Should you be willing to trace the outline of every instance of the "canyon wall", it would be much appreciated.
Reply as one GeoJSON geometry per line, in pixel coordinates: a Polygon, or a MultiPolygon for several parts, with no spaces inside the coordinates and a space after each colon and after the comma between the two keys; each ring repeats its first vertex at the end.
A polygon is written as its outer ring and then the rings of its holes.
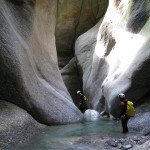
{"type": "Polygon", "coordinates": [[[11,0],[1,0],[0,3],[0,116],[1,122],[0,129],[1,133],[0,148],[5,149],[10,149],[29,140],[47,126],[44,125],[54,125],[71,123],[83,121],[83,115],[78,108],[79,100],[76,93],[77,90],[82,90],[87,97],[89,108],[97,110],[99,112],[105,111],[109,113],[114,117],[118,117],[119,111],[119,104],[118,93],[125,93],[128,99],[133,101],[136,107],[136,116],[129,121],[129,128],[135,131],[142,131],[143,135],[149,134],[150,112],[150,71],[149,67],[150,63],[150,22],[149,18],[150,14],[149,0],[109,0],[109,5],[107,0],[11,0]]]}
{"type": "MultiPolygon", "coordinates": [[[[83,1],[53,0],[1,0],[0,3],[0,72],[0,99],[6,101],[10,102],[24,109],[35,118],[38,122],[49,125],[56,124],[63,124],[81,121],[83,116],[79,109],[76,106],[78,102],[73,100],[68,90],[71,91],[66,85],[71,85],[67,83],[71,79],[69,73],[67,76],[68,69],[65,69],[68,63],[74,56],[74,42],[79,35],[87,30],[97,23],[97,22],[104,14],[107,7],[106,2],[99,0],[89,1],[81,0],[83,1]],[[105,7],[101,9],[100,8],[104,2],[105,7]]],[[[73,92],[76,93],[76,89],[73,87],[81,83],[79,82],[77,67],[69,70],[69,72],[73,71],[77,80],[75,85],[70,86],[73,92]]]]}
{"type": "Polygon", "coordinates": [[[1,46],[0,61],[1,66],[0,69],[1,74],[0,75],[0,98],[13,103],[28,111],[36,120],[42,123],[50,125],[51,124],[60,124],[79,121],[82,117],[81,113],[75,105],[74,105],[66,86],[65,86],[58,67],[57,56],[55,41],[55,33],[56,15],[57,1],[53,0],[38,0],[34,3],[30,1],[8,1],[2,0],[0,3],[0,12],[1,10],[0,22],[1,26],[0,31],[1,46]]]}
{"type": "MultiPolygon", "coordinates": [[[[105,16],[101,25],[99,26],[97,38],[93,37],[90,30],[84,34],[79,37],[76,42],[76,56],[79,64],[82,69],[83,77],[83,86],[85,94],[89,97],[90,101],[89,104],[91,108],[100,111],[104,110],[113,115],[117,117],[119,113],[119,102],[118,93],[125,93],[128,99],[132,100],[137,105],[143,101],[144,103],[145,97],[149,97],[150,87],[150,77],[149,73],[150,71],[149,67],[150,61],[150,43],[149,45],[150,37],[149,30],[150,26],[149,13],[150,12],[149,1],[144,0],[140,1],[136,1],[128,0],[124,1],[110,0],[108,8],[105,16]],[[90,56],[88,55],[90,52],[90,56]]],[[[96,26],[92,30],[97,30],[96,26]]]]}
{"type": "Polygon", "coordinates": [[[150,86],[149,63],[150,54],[149,47],[149,3],[147,0],[137,1],[128,0],[124,1],[110,0],[108,5],[108,1],[104,0],[80,0],[76,1],[70,0],[8,0],[1,0],[0,5],[0,67],[0,99],[6,101],[10,102],[22,108],[34,117],[37,121],[47,125],[58,124],[63,124],[81,121],[84,116],[77,107],[79,102],[76,95],[77,90],[82,90],[89,100],[88,102],[89,108],[97,110],[100,112],[104,110],[117,117],[119,112],[119,103],[118,94],[124,92],[127,97],[135,102],[135,104],[143,101],[145,97],[149,97],[150,86]]]}

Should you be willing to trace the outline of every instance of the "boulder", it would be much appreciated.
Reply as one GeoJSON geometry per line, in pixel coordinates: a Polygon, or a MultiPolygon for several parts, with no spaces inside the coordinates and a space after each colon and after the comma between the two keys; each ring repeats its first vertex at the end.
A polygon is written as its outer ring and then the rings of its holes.
{"type": "Polygon", "coordinates": [[[39,123],[35,121],[35,119],[24,110],[8,102],[0,100],[0,118],[1,122],[0,127],[0,149],[3,150],[13,150],[20,146],[21,146],[31,141],[33,137],[34,136],[38,135],[40,132],[46,128],[46,126],[39,123]]]}
{"type": "Polygon", "coordinates": [[[99,112],[94,110],[89,109],[85,111],[84,115],[84,119],[87,121],[95,121],[99,119],[100,117],[100,116],[99,112]]]}

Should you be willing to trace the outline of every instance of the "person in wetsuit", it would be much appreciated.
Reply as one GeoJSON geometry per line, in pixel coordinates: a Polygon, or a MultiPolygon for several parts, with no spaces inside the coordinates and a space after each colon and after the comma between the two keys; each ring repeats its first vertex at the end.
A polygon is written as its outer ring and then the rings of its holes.
{"type": "Polygon", "coordinates": [[[88,108],[87,103],[88,99],[86,97],[81,91],[77,91],[77,93],[79,100],[79,108],[82,113],[84,113],[88,108]]]}
{"type": "Polygon", "coordinates": [[[121,119],[122,126],[123,130],[123,133],[127,133],[128,131],[128,125],[127,127],[128,121],[130,117],[129,118],[126,114],[127,108],[127,103],[128,99],[127,101],[125,94],[121,93],[120,95],[119,93],[120,105],[120,114],[119,119],[121,119]]]}

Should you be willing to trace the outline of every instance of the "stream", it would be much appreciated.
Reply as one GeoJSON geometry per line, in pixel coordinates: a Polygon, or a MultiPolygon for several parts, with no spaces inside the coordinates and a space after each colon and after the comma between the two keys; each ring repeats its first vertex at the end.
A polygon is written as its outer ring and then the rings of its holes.
{"type": "Polygon", "coordinates": [[[124,138],[135,135],[139,134],[132,131],[128,131],[130,132],[126,134],[122,134],[122,131],[121,122],[111,121],[108,119],[98,119],[100,120],[95,121],[79,123],[75,124],[56,126],[48,127],[48,128],[33,139],[26,145],[20,148],[22,150],[100,150],[104,149],[104,145],[105,141],[111,138],[124,138]]]}

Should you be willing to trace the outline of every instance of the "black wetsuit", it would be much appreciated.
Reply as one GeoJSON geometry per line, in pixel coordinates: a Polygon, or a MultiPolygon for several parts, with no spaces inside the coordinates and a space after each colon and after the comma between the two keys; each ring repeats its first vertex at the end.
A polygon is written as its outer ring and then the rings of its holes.
{"type": "Polygon", "coordinates": [[[79,108],[82,113],[84,113],[87,109],[87,100],[85,96],[81,93],[79,95],[79,102],[80,100],[79,104],[79,108]]]}
{"type": "Polygon", "coordinates": [[[121,101],[120,104],[120,117],[122,125],[123,130],[123,134],[124,133],[128,132],[128,126],[127,126],[129,118],[126,114],[127,108],[127,100],[123,100],[125,101],[121,101]]]}

